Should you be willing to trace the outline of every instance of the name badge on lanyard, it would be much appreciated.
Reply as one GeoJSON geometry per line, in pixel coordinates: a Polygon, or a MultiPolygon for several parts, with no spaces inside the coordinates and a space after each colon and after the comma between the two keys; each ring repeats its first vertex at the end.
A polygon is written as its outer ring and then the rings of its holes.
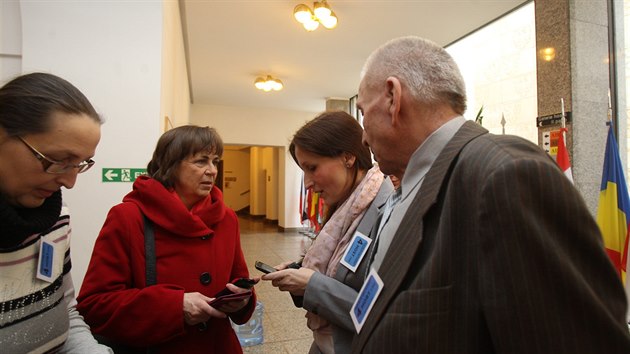
{"type": "Polygon", "coordinates": [[[367,251],[372,240],[368,237],[361,233],[362,232],[357,231],[350,242],[350,244],[347,248],[340,262],[342,264],[350,270],[350,271],[355,272],[361,262],[367,251]]]}
{"type": "Polygon", "coordinates": [[[49,282],[54,282],[53,276],[55,260],[55,249],[57,246],[52,242],[41,237],[40,242],[40,248],[36,278],[49,282]]]}
{"type": "Polygon", "coordinates": [[[361,289],[350,311],[350,315],[357,333],[358,334],[362,328],[372,308],[384,286],[382,281],[375,270],[372,268],[361,289]]]}

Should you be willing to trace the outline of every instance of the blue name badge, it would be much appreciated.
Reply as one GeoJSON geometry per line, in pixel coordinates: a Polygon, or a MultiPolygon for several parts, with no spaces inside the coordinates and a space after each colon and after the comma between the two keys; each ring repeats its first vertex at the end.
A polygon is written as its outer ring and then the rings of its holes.
{"type": "Polygon", "coordinates": [[[37,273],[36,278],[49,282],[53,282],[53,270],[55,251],[55,244],[51,242],[41,239],[39,257],[38,262],[37,273]]]}
{"type": "Polygon", "coordinates": [[[374,304],[383,288],[383,283],[376,271],[372,268],[361,289],[350,311],[350,314],[357,333],[358,334],[363,326],[374,304]]]}
{"type": "Polygon", "coordinates": [[[349,245],[346,250],[340,262],[342,264],[350,270],[350,271],[355,272],[361,262],[367,251],[372,240],[368,237],[361,233],[362,232],[357,231],[351,240],[349,245]]]}

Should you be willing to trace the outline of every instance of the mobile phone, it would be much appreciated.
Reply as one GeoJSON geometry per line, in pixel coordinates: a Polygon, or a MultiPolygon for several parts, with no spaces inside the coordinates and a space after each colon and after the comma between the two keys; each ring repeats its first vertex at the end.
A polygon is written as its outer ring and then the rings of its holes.
{"type": "MultiPolygon", "coordinates": [[[[256,281],[252,279],[248,278],[239,278],[233,282],[231,283],[240,288],[251,289],[256,283],[256,281]]],[[[231,292],[227,287],[213,296],[216,298],[227,295],[232,294],[232,290],[231,292]]]]}
{"type": "Polygon", "coordinates": [[[233,284],[239,288],[250,289],[257,283],[255,280],[248,278],[240,278],[238,279],[231,284],[233,284]]]}
{"type": "Polygon", "coordinates": [[[287,268],[292,269],[297,269],[301,268],[301,261],[299,262],[294,262],[288,265],[287,268]]]}
{"type": "Polygon", "coordinates": [[[255,264],[255,268],[266,274],[274,272],[278,271],[277,270],[277,269],[269,265],[259,261],[256,261],[255,264]]]}
{"type": "Polygon", "coordinates": [[[248,291],[244,293],[232,293],[216,297],[215,299],[208,303],[210,305],[218,309],[223,305],[224,305],[230,302],[237,301],[248,298],[252,295],[252,291],[248,291]]]}

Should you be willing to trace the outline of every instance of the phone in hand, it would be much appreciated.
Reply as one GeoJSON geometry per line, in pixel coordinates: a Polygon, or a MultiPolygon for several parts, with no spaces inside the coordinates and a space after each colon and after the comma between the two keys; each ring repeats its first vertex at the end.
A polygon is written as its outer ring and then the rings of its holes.
{"type": "MultiPolygon", "coordinates": [[[[248,278],[240,278],[231,283],[240,288],[249,289],[251,289],[256,283],[256,281],[252,279],[248,278]]],[[[232,294],[232,290],[231,292],[227,287],[213,296],[216,298],[227,295],[232,294]]]]}
{"type": "Polygon", "coordinates": [[[217,309],[221,310],[220,307],[235,301],[240,301],[249,298],[252,294],[251,290],[243,293],[232,293],[216,297],[215,299],[209,302],[209,306],[210,305],[217,309]]]}
{"type": "Polygon", "coordinates": [[[266,274],[267,274],[278,271],[277,270],[277,269],[271,266],[260,261],[256,261],[255,264],[255,268],[266,274]]]}
{"type": "Polygon", "coordinates": [[[250,289],[257,283],[255,280],[248,278],[240,278],[235,281],[232,284],[240,288],[249,289],[250,289]]]}

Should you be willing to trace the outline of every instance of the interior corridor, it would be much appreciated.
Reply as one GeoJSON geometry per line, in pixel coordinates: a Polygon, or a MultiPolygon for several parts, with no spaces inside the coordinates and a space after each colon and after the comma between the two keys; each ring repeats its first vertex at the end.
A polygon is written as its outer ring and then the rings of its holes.
{"type": "MultiPolygon", "coordinates": [[[[261,281],[255,288],[260,302],[264,304],[263,326],[264,340],[262,344],[243,348],[244,353],[291,354],[307,354],[312,342],[312,333],[306,326],[305,310],[295,307],[289,294],[285,292],[281,292],[268,282],[261,281]]],[[[310,244],[310,239],[296,232],[278,232],[277,225],[269,225],[262,220],[246,216],[239,216],[242,248],[251,276],[260,276],[263,274],[254,267],[256,259],[273,266],[288,260],[296,260],[304,248],[310,244]]]]}

